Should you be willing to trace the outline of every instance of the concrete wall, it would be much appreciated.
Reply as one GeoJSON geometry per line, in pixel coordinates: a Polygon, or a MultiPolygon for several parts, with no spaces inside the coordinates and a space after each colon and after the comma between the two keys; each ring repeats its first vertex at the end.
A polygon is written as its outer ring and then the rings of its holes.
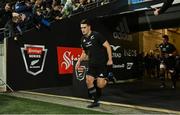
{"type": "Polygon", "coordinates": [[[169,31],[168,34],[169,32],[169,37],[171,38],[171,42],[174,43],[174,44],[176,47],[179,55],[180,53],[180,32],[177,32],[179,33],[169,31]]]}
{"type": "Polygon", "coordinates": [[[5,60],[4,56],[5,56],[4,44],[1,43],[0,46],[0,66],[1,64],[0,69],[0,92],[2,92],[6,91],[6,85],[3,83],[6,83],[6,79],[5,66],[5,60]]]}

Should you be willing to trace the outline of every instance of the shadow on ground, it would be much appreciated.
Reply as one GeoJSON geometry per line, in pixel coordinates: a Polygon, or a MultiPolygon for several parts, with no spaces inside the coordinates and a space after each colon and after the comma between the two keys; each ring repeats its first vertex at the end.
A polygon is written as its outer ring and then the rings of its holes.
{"type": "MultiPolygon", "coordinates": [[[[148,107],[159,108],[180,111],[180,102],[179,104],[180,98],[180,85],[178,84],[176,89],[171,89],[171,84],[170,80],[166,80],[166,85],[168,86],[163,89],[159,88],[159,81],[156,79],[146,79],[144,80],[138,80],[134,82],[128,83],[118,84],[114,84],[108,85],[104,91],[104,92],[103,96],[101,100],[115,103],[128,104],[141,106],[148,107]]],[[[67,87],[63,87],[47,88],[31,90],[31,92],[35,92],[42,93],[57,95],[66,96],[72,96],[84,98],[87,98],[87,91],[85,87],[80,87],[66,86],[67,87]]]]}

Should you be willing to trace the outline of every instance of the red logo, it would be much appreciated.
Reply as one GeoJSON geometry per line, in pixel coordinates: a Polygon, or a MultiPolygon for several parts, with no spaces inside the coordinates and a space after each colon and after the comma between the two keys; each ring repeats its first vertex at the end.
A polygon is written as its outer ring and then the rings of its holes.
{"type": "Polygon", "coordinates": [[[81,48],[77,48],[63,47],[57,47],[58,61],[59,74],[69,74],[73,73],[73,60],[78,60],[76,59],[80,58],[82,51],[82,49],[81,48]]]}
{"type": "Polygon", "coordinates": [[[36,48],[32,47],[27,47],[27,53],[30,54],[42,54],[43,50],[43,48],[38,48],[34,47],[36,48]]]}

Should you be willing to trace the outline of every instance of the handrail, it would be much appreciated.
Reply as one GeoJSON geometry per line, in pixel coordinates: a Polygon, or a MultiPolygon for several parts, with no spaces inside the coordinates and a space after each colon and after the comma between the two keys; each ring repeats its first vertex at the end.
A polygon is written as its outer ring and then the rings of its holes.
{"type": "Polygon", "coordinates": [[[5,30],[5,28],[0,28],[0,32],[1,31],[5,30]]]}

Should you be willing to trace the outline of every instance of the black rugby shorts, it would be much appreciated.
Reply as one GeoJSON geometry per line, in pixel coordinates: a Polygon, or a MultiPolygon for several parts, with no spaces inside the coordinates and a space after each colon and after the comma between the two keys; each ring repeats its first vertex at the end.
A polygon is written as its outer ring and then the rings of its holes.
{"type": "Polygon", "coordinates": [[[100,78],[107,78],[107,66],[106,65],[102,66],[91,66],[93,65],[89,66],[87,73],[87,75],[89,75],[95,78],[99,77],[100,78]]]}

